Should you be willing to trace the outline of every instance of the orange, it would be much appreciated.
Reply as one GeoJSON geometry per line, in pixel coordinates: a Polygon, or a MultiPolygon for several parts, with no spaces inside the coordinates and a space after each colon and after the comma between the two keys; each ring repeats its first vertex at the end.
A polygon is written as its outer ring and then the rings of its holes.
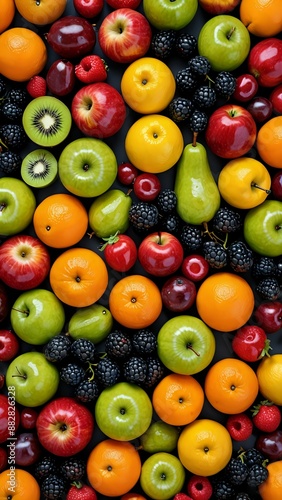
{"type": "Polygon", "coordinates": [[[20,27],[14,27],[3,32],[0,36],[0,74],[9,79],[14,81],[23,82],[40,73],[43,69],[47,61],[47,50],[45,44],[38,34],[28,28],[20,27]]]}
{"type": "Polygon", "coordinates": [[[44,25],[52,23],[56,20],[63,14],[67,4],[67,0],[42,0],[38,1],[32,0],[15,0],[16,7],[19,12],[23,18],[32,23],[36,25],[44,25]]]}
{"type": "Polygon", "coordinates": [[[13,500],[40,500],[40,488],[38,483],[34,477],[28,472],[22,469],[15,468],[3,471],[0,475],[0,500],[6,500],[11,498],[13,500]]]}
{"type": "Polygon", "coordinates": [[[139,479],[141,472],[141,460],[138,452],[130,442],[124,441],[123,442],[110,439],[106,439],[98,443],[89,454],[87,462],[87,477],[90,483],[97,493],[110,497],[114,497],[128,493],[135,485],[139,479]]]}
{"type": "Polygon", "coordinates": [[[72,195],[63,193],[61,194],[54,194],[47,197],[39,203],[35,210],[33,217],[33,224],[35,232],[39,239],[47,245],[54,248],[65,248],[76,244],[82,239],[86,232],[88,227],[88,214],[86,209],[79,199],[72,195]]]}
{"type": "Polygon", "coordinates": [[[264,398],[269,400],[278,405],[282,406],[282,393],[281,389],[282,383],[282,354],[275,354],[271,356],[265,356],[260,362],[257,369],[257,376],[259,385],[259,389],[264,398]]]}
{"type": "Polygon", "coordinates": [[[0,19],[0,34],[4,31],[9,27],[13,20],[16,11],[15,6],[14,0],[0,0],[0,10],[1,14],[0,19]]]}
{"type": "Polygon", "coordinates": [[[151,325],[160,315],[162,308],[162,303],[161,294],[156,284],[151,279],[141,275],[131,275],[123,278],[114,285],[110,293],[109,300],[109,308],[112,315],[115,320],[122,325],[128,328],[137,329],[145,328],[151,325]]]}
{"type": "Polygon", "coordinates": [[[254,295],[251,287],[245,279],[238,275],[227,272],[218,272],[206,278],[199,287],[196,299],[196,307],[201,318],[209,327],[219,331],[223,331],[227,332],[235,330],[242,326],[248,321],[252,314],[255,302],[254,295]]]}
{"type": "Polygon", "coordinates": [[[187,375],[182,375],[173,373],[166,376],[158,383],[153,392],[152,399],[153,408],[162,421],[172,425],[179,426],[187,425],[196,419],[199,415],[203,407],[204,401],[204,392],[200,384],[193,376],[187,375]]]}
{"type": "Polygon", "coordinates": [[[262,160],[270,166],[272,167],[282,169],[282,116],[277,116],[272,118],[262,125],[258,132],[257,136],[256,143],[257,150],[262,160]]]}
{"type": "Polygon", "coordinates": [[[232,455],[232,440],[229,433],[225,427],[220,423],[210,419],[198,419],[183,428],[178,440],[178,457],[186,469],[193,474],[204,476],[210,476],[218,473],[227,465],[232,455]]]}
{"type": "Polygon", "coordinates": [[[247,28],[249,32],[256,36],[265,38],[277,35],[282,29],[282,19],[281,0],[241,0],[240,9],[239,13],[240,19],[247,28]]]}
{"type": "Polygon", "coordinates": [[[258,488],[260,496],[263,500],[281,500],[282,496],[282,460],[272,462],[266,465],[269,474],[267,479],[258,488]]]}
{"type": "Polygon", "coordinates": [[[206,375],[204,386],[205,395],[212,406],[219,411],[225,414],[235,414],[244,412],[253,404],[258,394],[259,388],[258,380],[255,371],[245,362],[239,359],[225,358],[220,360],[210,367],[206,375]]]}

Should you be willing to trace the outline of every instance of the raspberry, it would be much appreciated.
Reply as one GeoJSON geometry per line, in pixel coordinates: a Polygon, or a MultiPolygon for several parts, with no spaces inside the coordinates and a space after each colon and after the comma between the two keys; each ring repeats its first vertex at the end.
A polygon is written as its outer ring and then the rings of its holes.
{"type": "Polygon", "coordinates": [[[251,435],[253,430],[253,426],[252,419],[245,413],[240,413],[238,414],[231,415],[227,418],[226,427],[232,439],[236,441],[243,441],[248,439],[251,435]]]}
{"type": "Polygon", "coordinates": [[[188,481],[187,486],[187,491],[188,493],[193,499],[198,500],[208,500],[212,497],[213,489],[211,481],[207,477],[195,475],[192,475],[188,481]]]}
{"type": "Polygon", "coordinates": [[[88,84],[105,81],[107,79],[108,71],[108,67],[104,60],[100,56],[91,54],[82,58],[79,64],[75,65],[75,74],[78,79],[83,83],[88,84]]]}

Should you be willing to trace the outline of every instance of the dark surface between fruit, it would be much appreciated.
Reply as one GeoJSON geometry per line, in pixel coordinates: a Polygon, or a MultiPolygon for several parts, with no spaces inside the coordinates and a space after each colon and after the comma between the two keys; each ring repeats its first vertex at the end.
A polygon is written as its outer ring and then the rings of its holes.
{"type": "MultiPolygon", "coordinates": [[[[127,130],[139,116],[127,107],[126,119],[123,127],[119,132],[105,141],[114,151],[119,163],[128,161],[124,149],[124,141],[127,130]]],[[[216,345],[216,351],[213,362],[217,361],[222,358],[235,356],[231,345],[233,333],[221,333],[215,331],[216,345]]],[[[201,27],[210,17],[199,7],[196,16],[188,26],[179,32],[197,36],[201,27]]],[[[126,66],[107,60],[109,68],[107,83],[111,84],[120,90],[120,80],[126,66]]],[[[38,203],[50,194],[57,192],[67,192],[58,180],[57,181],[49,187],[34,191],[38,203]]],[[[205,401],[200,417],[213,419],[225,424],[226,416],[218,412],[205,401]]],[[[175,77],[179,70],[187,66],[187,62],[175,52],[164,61],[171,67],[175,77]]],[[[107,307],[110,290],[117,281],[122,278],[123,274],[109,270],[109,285],[104,295],[98,302],[107,307]]],[[[42,36],[46,33],[46,27],[41,28],[30,24],[17,14],[12,25],[28,27],[42,36]]],[[[209,159],[215,179],[217,179],[219,172],[225,162],[207,150],[209,159]]],[[[94,445],[106,437],[99,430],[96,425],[92,441],[79,456],[86,458],[94,445]]],[[[173,189],[175,171],[172,169],[167,172],[159,175],[162,187],[173,189]]],[[[82,135],[74,125],[64,144],[52,149],[52,153],[58,158],[63,146],[82,135]]],[[[99,249],[101,241],[94,237],[90,240],[86,235],[79,246],[88,247],[103,256],[99,249]]],[[[281,353],[281,342],[282,330],[270,336],[272,349],[271,354],[281,353]]],[[[152,327],[153,331],[157,332],[166,320],[175,315],[164,309],[162,314],[152,327]]],[[[105,3],[103,10],[95,20],[95,29],[97,33],[103,19],[112,9],[105,3]]],[[[186,145],[192,141],[192,135],[187,124],[179,124],[186,145]]],[[[245,449],[252,447],[257,436],[255,431],[251,438],[243,443],[234,443],[234,450],[237,451],[242,444],[245,449]]],[[[59,57],[48,47],[48,62],[44,71],[45,76],[51,64],[59,57]]],[[[58,395],[74,395],[73,389],[61,382],[58,395]]],[[[130,228],[126,233],[134,238],[138,246],[144,236],[130,228]]],[[[83,85],[77,82],[74,91],[69,95],[61,99],[69,106],[74,92],[83,85]]],[[[138,261],[129,273],[135,274],[145,274],[138,261]]],[[[29,141],[21,152],[22,157],[36,147],[29,141]]],[[[65,14],[76,14],[72,0],[69,0],[65,14]]],[[[21,342],[21,353],[33,350],[33,346],[21,342]]],[[[104,57],[97,40],[93,53],[104,57]]],[[[251,273],[247,272],[244,277],[255,287],[254,279],[251,273]]],[[[20,294],[15,291],[9,289],[11,303],[20,294]]],[[[127,187],[123,185],[116,180],[113,187],[126,191],[127,187]]],[[[206,370],[195,376],[200,382],[204,381],[206,370]]],[[[65,306],[67,320],[73,314],[74,310],[65,306]]],[[[246,72],[246,67],[242,66],[232,74],[236,75],[246,72]]],[[[1,328],[9,328],[9,318],[0,324],[1,328]]],[[[82,200],[88,209],[93,199],[82,200]]],[[[200,132],[198,138],[200,142],[205,143],[204,134],[200,132]]],[[[188,314],[197,315],[195,307],[188,310],[188,314]]],[[[41,287],[50,289],[49,281],[45,281],[41,287]]],[[[141,487],[137,484],[133,491],[142,493],[141,487]]],[[[51,255],[54,259],[59,252],[51,250],[51,255]]],[[[256,293],[256,306],[262,300],[256,293]]],[[[144,452],[140,452],[142,460],[148,457],[144,452]]],[[[231,14],[238,17],[238,9],[235,9],[231,14]]],[[[98,500],[109,498],[98,494],[98,500]]],[[[254,148],[249,154],[253,156],[257,153],[254,148]]],[[[164,280],[155,280],[160,287],[164,280]]],[[[103,345],[98,345],[98,350],[103,352],[103,345]]],[[[217,106],[224,104],[224,100],[218,101],[217,106]]],[[[252,493],[252,499],[259,498],[256,494],[252,493]]],[[[132,192],[132,201],[138,201],[135,197],[132,192]]],[[[253,36],[252,45],[257,41],[253,36]]],[[[33,230],[29,229],[30,234],[34,235],[33,230]]],[[[138,10],[142,13],[142,4],[138,10]]],[[[89,407],[93,409],[94,405],[90,403],[89,407]]],[[[2,116],[0,124],[4,123],[2,116]]],[[[4,369],[9,365],[5,363],[4,369]]],[[[150,388],[147,393],[151,394],[150,388]]],[[[157,420],[156,414],[153,418],[157,420]]],[[[2,172],[0,176],[5,176],[2,172]]],[[[134,444],[138,444],[138,439],[134,444]]]]}

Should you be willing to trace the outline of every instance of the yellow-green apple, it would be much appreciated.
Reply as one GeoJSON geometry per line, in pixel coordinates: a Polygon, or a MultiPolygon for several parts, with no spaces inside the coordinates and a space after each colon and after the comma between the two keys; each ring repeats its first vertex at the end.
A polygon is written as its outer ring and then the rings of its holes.
{"type": "Polygon", "coordinates": [[[0,394],[0,443],[6,442],[8,438],[14,437],[19,426],[20,420],[20,414],[18,409],[15,404],[14,395],[14,391],[12,392],[8,390],[8,395],[4,394],[0,394]],[[11,422],[11,416],[13,420],[11,422]]]}
{"type": "Polygon", "coordinates": [[[259,85],[263,87],[274,87],[282,83],[282,67],[281,63],[282,51],[282,40],[277,37],[269,37],[259,41],[252,46],[248,55],[247,62],[248,70],[257,80],[259,85]]]}
{"type": "Polygon", "coordinates": [[[147,19],[142,13],[131,8],[119,8],[109,13],[103,20],[98,31],[98,38],[100,47],[106,57],[117,63],[130,63],[146,54],[150,47],[152,36],[152,29],[147,19]]]}
{"type": "Polygon", "coordinates": [[[2,329],[0,331],[0,362],[10,361],[12,359],[16,356],[20,348],[19,340],[12,330],[2,329]]]}
{"type": "Polygon", "coordinates": [[[76,454],[83,450],[89,443],[93,436],[94,426],[94,419],[91,411],[83,404],[77,401],[74,397],[62,396],[49,401],[40,411],[36,423],[37,434],[40,442],[44,449],[53,454],[60,457],[68,457],[76,454]]]}
{"type": "Polygon", "coordinates": [[[2,177],[0,180],[0,235],[5,236],[10,236],[25,230],[31,222],[36,206],[36,199],[34,194],[30,187],[22,180],[15,177],[2,177]]]}
{"type": "Polygon", "coordinates": [[[176,456],[171,453],[163,452],[156,452],[144,460],[141,470],[140,481],[141,488],[148,497],[160,500],[169,500],[182,490],[185,479],[185,471],[184,467],[177,456],[176,456]]]}
{"type": "Polygon", "coordinates": [[[196,14],[198,9],[198,0],[176,0],[172,2],[171,0],[143,0],[143,7],[146,18],[149,20],[150,24],[159,30],[167,30],[171,29],[175,30],[179,30],[185,27],[192,21],[196,14]]]}
{"type": "Polygon", "coordinates": [[[26,343],[36,345],[42,345],[46,343],[57,334],[61,333],[65,322],[65,312],[62,302],[58,299],[54,293],[47,289],[36,288],[31,290],[25,291],[18,296],[14,302],[11,309],[10,318],[12,328],[18,337],[26,343]]]}
{"type": "Polygon", "coordinates": [[[228,161],[221,170],[218,177],[218,188],[223,199],[232,206],[242,209],[249,209],[255,207],[264,202],[267,197],[270,193],[271,179],[268,169],[259,161],[253,158],[245,157],[241,157],[228,161]]]}
{"type": "Polygon", "coordinates": [[[0,247],[0,279],[7,285],[12,288],[19,290],[28,290],[37,287],[47,278],[50,268],[50,253],[46,246],[37,238],[33,236],[25,234],[21,234],[12,236],[4,241],[0,247]]]}
{"type": "Polygon", "coordinates": [[[214,16],[214,15],[225,14],[230,12],[234,10],[239,4],[241,0],[199,0],[199,4],[205,11],[214,16]]]}
{"type": "Polygon", "coordinates": [[[176,449],[177,443],[179,436],[179,429],[175,426],[167,423],[161,420],[157,420],[152,422],[146,432],[140,436],[141,449],[149,453],[164,452],[168,453],[172,452],[176,449]]]}
{"type": "Polygon", "coordinates": [[[113,326],[113,318],[111,313],[108,308],[96,303],[82,308],[78,308],[70,317],[68,324],[68,334],[75,340],[80,338],[84,338],[89,340],[96,344],[104,340],[111,331],[113,326]]]}
{"type": "Polygon", "coordinates": [[[7,388],[14,387],[15,397],[15,401],[21,405],[31,407],[35,407],[43,405],[53,397],[58,390],[60,377],[57,367],[46,359],[44,353],[33,351],[21,354],[12,360],[7,369],[6,376],[6,382],[7,388]]]}
{"type": "Polygon", "coordinates": [[[246,215],[244,220],[243,227],[244,237],[250,248],[259,254],[269,257],[276,257],[281,256],[282,252],[282,202],[278,200],[265,200],[262,204],[249,210],[246,215]]]}
{"type": "Polygon", "coordinates": [[[177,271],[180,267],[182,263],[184,255],[184,251],[181,242],[176,236],[164,231],[165,232],[154,232],[146,236],[141,242],[138,249],[138,258],[141,265],[146,272],[155,276],[167,276],[177,271]]]}
{"type": "Polygon", "coordinates": [[[248,56],[251,45],[250,35],[248,30],[241,21],[241,20],[232,15],[224,14],[216,15],[206,21],[200,30],[198,37],[198,49],[199,55],[204,56],[208,59],[214,71],[232,71],[241,66],[248,56]]]}

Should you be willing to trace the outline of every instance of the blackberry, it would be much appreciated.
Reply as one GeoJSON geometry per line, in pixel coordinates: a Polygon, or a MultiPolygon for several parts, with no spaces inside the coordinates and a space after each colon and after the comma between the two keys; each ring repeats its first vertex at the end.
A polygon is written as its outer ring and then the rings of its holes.
{"type": "Polygon", "coordinates": [[[119,381],[121,374],[120,368],[116,362],[107,357],[100,359],[95,368],[95,373],[97,377],[99,383],[104,387],[108,387],[113,385],[119,381]]]}
{"type": "Polygon", "coordinates": [[[277,279],[269,277],[270,278],[265,278],[260,281],[259,282],[256,287],[256,291],[262,298],[266,300],[273,301],[277,300],[280,295],[280,285],[277,279]]]}
{"type": "Polygon", "coordinates": [[[74,341],[71,346],[71,352],[79,361],[84,362],[90,362],[90,363],[94,361],[96,352],[96,347],[94,343],[87,339],[81,338],[79,338],[74,341]]]}
{"type": "Polygon", "coordinates": [[[27,136],[22,126],[18,124],[5,124],[0,127],[0,144],[4,145],[8,149],[15,151],[17,151],[25,145],[27,141],[27,136]]]}
{"type": "Polygon", "coordinates": [[[262,278],[275,276],[277,268],[274,259],[270,257],[261,256],[256,258],[255,257],[252,269],[252,273],[255,278],[262,278]]]}
{"type": "Polygon", "coordinates": [[[157,339],[155,333],[154,333],[150,330],[146,329],[142,329],[134,333],[132,339],[132,345],[135,352],[142,355],[145,354],[151,354],[155,352],[157,348],[157,339]]]}
{"type": "Polygon", "coordinates": [[[70,338],[65,335],[59,334],[51,339],[46,345],[44,349],[44,354],[47,360],[53,362],[59,362],[63,360],[69,356],[72,342],[70,338]]]}
{"type": "Polygon", "coordinates": [[[173,121],[177,123],[182,122],[188,119],[191,114],[193,109],[193,106],[192,101],[185,97],[175,97],[170,103],[168,107],[168,112],[169,116],[173,121]]]}
{"type": "Polygon", "coordinates": [[[173,212],[176,208],[177,200],[176,194],[173,190],[169,188],[164,188],[159,194],[156,200],[157,207],[159,211],[161,214],[165,214],[173,212]]]}
{"type": "Polygon", "coordinates": [[[247,479],[246,481],[248,486],[251,487],[256,488],[266,480],[268,476],[268,470],[264,465],[260,464],[255,464],[250,467],[247,479]]]}
{"type": "Polygon", "coordinates": [[[6,174],[10,175],[20,170],[22,162],[22,159],[18,153],[10,151],[5,151],[0,154],[0,170],[6,174]]]}
{"type": "Polygon", "coordinates": [[[278,278],[281,278],[282,276],[282,259],[281,259],[275,264],[276,270],[276,272],[275,273],[278,278]]]}
{"type": "Polygon", "coordinates": [[[192,113],[189,120],[189,125],[192,132],[195,133],[203,132],[206,128],[208,123],[208,116],[204,111],[198,110],[196,110],[192,112],[192,113]]]}
{"type": "Polygon", "coordinates": [[[7,86],[5,81],[2,77],[1,75],[0,77],[0,95],[3,95],[6,91],[7,86]]]}
{"type": "Polygon", "coordinates": [[[156,385],[156,383],[160,381],[162,378],[164,374],[164,365],[163,365],[158,357],[149,356],[146,360],[147,369],[146,374],[145,380],[143,381],[142,385],[147,388],[150,388],[156,385]]]}
{"type": "Polygon", "coordinates": [[[57,463],[55,457],[50,455],[46,455],[48,456],[43,456],[36,464],[34,469],[34,473],[37,479],[41,480],[53,473],[55,473],[57,468],[57,463]]]}
{"type": "Polygon", "coordinates": [[[227,264],[227,252],[223,245],[218,242],[212,241],[207,241],[203,243],[202,248],[205,260],[209,263],[210,267],[216,269],[220,269],[224,268],[227,264]]]}
{"type": "Polygon", "coordinates": [[[134,229],[140,232],[144,232],[148,231],[153,228],[158,224],[159,217],[159,213],[157,207],[153,204],[145,202],[137,202],[133,203],[129,211],[129,221],[134,229]]]}
{"type": "Polygon", "coordinates": [[[143,383],[146,377],[147,366],[146,361],[142,358],[138,356],[132,356],[124,363],[123,368],[123,375],[127,382],[138,384],[143,383]]]}
{"type": "Polygon", "coordinates": [[[162,216],[160,218],[160,229],[167,232],[174,234],[178,233],[180,226],[180,221],[179,217],[176,214],[172,213],[165,216],[166,217],[162,216]]]}
{"type": "Polygon", "coordinates": [[[16,104],[22,108],[26,105],[29,99],[29,95],[26,89],[10,89],[7,93],[7,97],[9,101],[16,104]]]}
{"type": "Polygon", "coordinates": [[[128,358],[131,353],[132,349],[132,342],[129,336],[118,330],[108,334],[105,341],[105,351],[109,357],[117,361],[122,360],[128,358]]]}
{"type": "Polygon", "coordinates": [[[96,380],[84,380],[78,384],[75,389],[75,397],[79,399],[81,402],[86,403],[93,401],[95,401],[98,397],[100,393],[100,389],[98,384],[96,380]]]}
{"type": "Polygon", "coordinates": [[[190,92],[194,91],[197,85],[197,80],[190,67],[186,67],[181,69],[177,72],[175,77],[176,85],[177,88],[182,95],[184,95],[190,92]]]}
{"type": "Polygon", "coordinates": [[[231,458],[225,470],[226,473],[230,482],[235,485],[240,485],[246,480],[248,473],[248,468],[246,464],[239,458],[231,458]]]}
{"type": "Polygon", "coordinates": [[[214,230],[224,233],[232,233],[238,231],[241,227],[242,224],[241,215],[233,210],[226,207],[223,207],[218,210],[213,218],[212,223],[214,230]]]}
{"type": "Polygon", "coordinates": [[[235,493],[235,489],[233,485],[228,481],[224,479],[217,481],[214,487],[214,496],[216,499],[225,500],[229,500],[234,497],[235,493]]]}
{"type": "Polygon", "coordinates": [[[196,53],[197,47],[197,39],[194,35],[190,34],[182,33],[176,38],[175,47],[175,49],[178,55],[184,59],[190,59],[196,53]]]}
{"type": "Polygon", "coordinates": [[[197,78],[202,77],[206,77],[211,71],[211,64],[208,59],[204,56],[198,55],[196,55],[189,60],[189,66],[194,74],[195,74],[197,78]]]}
{"type": "Polygon", "coordinates": [[[50,475],[46,477],[43,481],[41,485],[41,491],[44,497],[50,500],[61,500],[66,491],[66,484],[64,479],[58,475],[56,474],[50,474],[50,475]]]}
{"type": "Polygon", "coordinates": [[[60,377],[62,381],[71,386],[76,386],[85,378],[86,374],[84,368],[75,363],[68,363],[67,365],[61,368],[60,373],[60,377]]]}
{"type": "Polygon", "coordinates": [[[250,270],[253,264],[253,254],[252,250],[248,248],[244,242],[240,241],[236,241],[229,246],[227,250],[228,259],[230,267],[236,272],[246,272],[250,270]]]}
{"type": "Polygon", "coordinates": [[[236,84],[236,77],[229,72],[225,71],[220,71],[217,75],[214,81],[214,88],[216,92],[217,95],[221,97],[226,99],[230,98],[233,94],[235,90],[236,84]]]}
{"type": "Polygon", "coordinates": [[[86,472],[86,465],[84,460],[80,458],[77,458],[72,457],[65,459],[63,463],[60,466],[60,474],[70,482],[74,481],[78,481],[83,478],[86,472]]]}
{"type": "Polygon", "coordinates": [[[261,465],[265,460],[265,457],[260,451],[253,447],[246,450],[242,453],[243,458],[244,462],[250,469],[253,465],[257,464],[261,465]]]}
{"type": "Polygon", "coordinates": [[[15,122],[15,121],[19,121],[22,118],[23,110],[20,106],[15,103],[9,102],[10,101],[6,102],[5,102],[1,108],[1,113],[5,119],[15,122]]]}
{"type": "Polygon", "coordinates": [[[156,58],[162,59],[166,59],[172,53],[176,40],[176,32],[173,30],[160,30],[153,35],[151,43],[151,50],[153,54],[156,58]]]}
{"type": "Polygon", "coordinates": [[[204,108],[211,108],[216,102],[216,97],[217,99],[216,93],[214,89],[208,85],[200,85],[195,91],[192,98],[193,102],[195,106],[201,109],[204,108]]]}
{"type": "Polygon", "coordinates": [[[238,492],[235,498],[235,500],[251,500],[251,498],[248,494],[248,493],[243,492],[239,492],[239,494],[238,492]]]}
{"type": "Polygon", "coordinates": [[[187,251],[195,251],[200,249],[202,245],[203,241],[203,236],[201,228],[197,226],[186,224],[181,228],[179,237],[181,242],[187,251]]]}

